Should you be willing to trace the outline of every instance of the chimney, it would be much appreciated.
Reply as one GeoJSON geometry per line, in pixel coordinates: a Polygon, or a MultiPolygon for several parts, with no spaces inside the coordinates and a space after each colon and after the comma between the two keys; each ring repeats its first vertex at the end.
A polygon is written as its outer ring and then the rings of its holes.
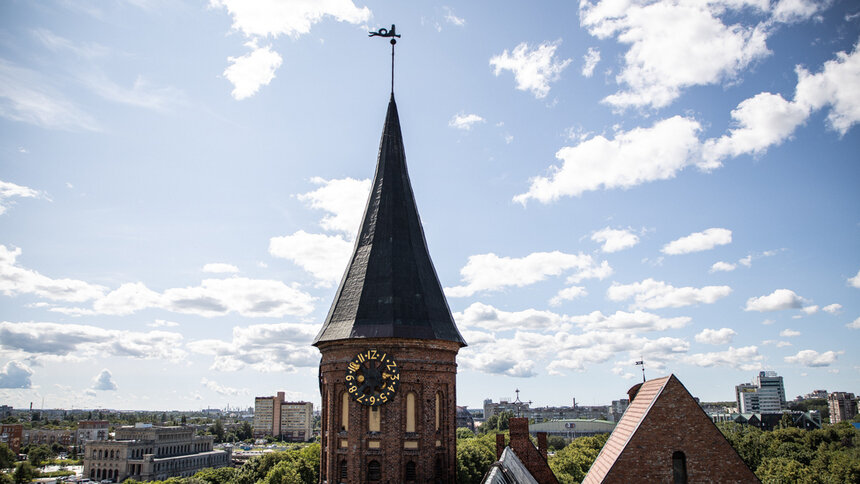
{"type": "Polygon", "coordinates": [[[505,435],[501,433],[496,433],[496,459],[498,460],[500,459],[505,447],[505,435]]]}
{"type": "Polygon", "coordinates": [[[548,446],[547,441],[547,432],[537,432],[538,449],[543,459],[547,459],[548,446]]]}
{"type": "Polygon", "coordinates": [[[278,401],[283,402],[285,401],[285,392],[277,392],[277,395],[278,401]]]}

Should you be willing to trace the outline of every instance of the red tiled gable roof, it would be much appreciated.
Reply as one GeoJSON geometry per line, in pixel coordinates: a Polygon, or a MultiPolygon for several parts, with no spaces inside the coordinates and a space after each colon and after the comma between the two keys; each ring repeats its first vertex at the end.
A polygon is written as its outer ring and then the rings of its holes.
{"type": "Polygon", "coordinates": [[[659,395],[672,375],[665,377],[651,380],[642,384],[638,392],[612,433],[592,466],[582,484],[593,483],[600,483],[612,467],[659,395]]]}

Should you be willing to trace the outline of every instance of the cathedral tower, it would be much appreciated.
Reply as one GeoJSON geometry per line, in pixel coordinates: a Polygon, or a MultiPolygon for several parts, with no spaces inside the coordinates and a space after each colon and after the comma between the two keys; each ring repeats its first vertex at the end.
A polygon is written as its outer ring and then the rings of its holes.
{"type": "Polygon", "coordinates": [[[372,188],[352,256],[325,322],[313,343],[321,352],[319,376],[322,401],[322,436],[321,481],[328,484],[377,482],[386,483],[417,482],[455,483],[456,467],[456,354],[466,344],[456,327],[431,260],[407,172],[404,148],[396,104],[392,93],[388,107],[372,188]]]}

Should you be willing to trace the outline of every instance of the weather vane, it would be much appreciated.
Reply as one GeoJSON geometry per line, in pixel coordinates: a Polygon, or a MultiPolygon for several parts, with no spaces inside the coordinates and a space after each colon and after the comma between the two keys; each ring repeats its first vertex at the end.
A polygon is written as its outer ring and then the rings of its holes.
{"type": "Polygon", "coordinates": [[[533,403],[533,402],[529,400],[530,401],[525,402],[521,401],[519,397],[520,390],[516,389],[515,391],[517,396],[516,395],[516,400],[513,402],[517,409],[517,417],[521,417],[522,409],[523,406],[527,406],[533,403]]]}
{"type": "Polygon", "coordinates": [[[640,356],[641,359],[635,362],[635,365],[638,366],[642,365],[642,369],[643,383],[646,381],[645,376],[645,371],[644,358],[643,358],[640,356]]]}
{"type": "Polygon", "coordinates": [[[390,43],[392,47],[391,54],[392,59],[391,66],[391,89],[392,95],[394,90],[394,47],[396,43],[396,38],[400,38],[402,36],[396,33],[396,28],[394,24],[392,24],[390,29],[381,28],[377,31],[370,31],[368,36],[371,37],[377,36],[390,38],[390,43]]]}

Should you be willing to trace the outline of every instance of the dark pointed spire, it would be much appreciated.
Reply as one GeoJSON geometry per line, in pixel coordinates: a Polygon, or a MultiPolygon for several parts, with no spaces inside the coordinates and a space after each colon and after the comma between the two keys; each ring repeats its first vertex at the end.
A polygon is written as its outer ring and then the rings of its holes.
{"type": "Polygon", "coordinates": [[[360,338],[381,338],[386,337],[445,340],[466,345],[455,324],[430,257],[407,171],[405,153],[395,100],[392,92],[389,104],[379,151],[375,177],[351,260],[338,289],[324,325],[314,341],[314,345],[327,341],[360,338]]]}

